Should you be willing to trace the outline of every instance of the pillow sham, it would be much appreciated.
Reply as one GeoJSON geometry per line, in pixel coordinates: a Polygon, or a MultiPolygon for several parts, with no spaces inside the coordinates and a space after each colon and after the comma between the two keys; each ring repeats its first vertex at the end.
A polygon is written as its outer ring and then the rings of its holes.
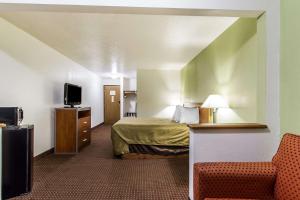
{"type": "Polygon", "coordinates": [[[199,111],[199,109],[198,108],[194,108],[182,107],[181,111],[180,122],[180,123],[191,124],[198,124],[200,120],[199,111]]]}

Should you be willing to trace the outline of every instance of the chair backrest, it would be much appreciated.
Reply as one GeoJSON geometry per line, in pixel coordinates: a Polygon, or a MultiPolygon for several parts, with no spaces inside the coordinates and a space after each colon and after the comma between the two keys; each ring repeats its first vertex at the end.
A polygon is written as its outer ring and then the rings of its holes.
{"type": "Polygon", "coordinates": [[[277,173],[275,188],[275,198],[279,200],[293,200],[300,199],[300,136],[292,134],[285,134],[281,142],[278,150],[276,154],[273,159],[273,162],[276,167],[277,173]]]}

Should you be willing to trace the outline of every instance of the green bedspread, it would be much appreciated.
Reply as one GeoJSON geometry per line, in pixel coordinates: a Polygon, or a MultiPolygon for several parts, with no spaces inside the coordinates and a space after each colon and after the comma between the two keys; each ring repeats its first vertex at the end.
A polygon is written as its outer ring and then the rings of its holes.
{"type": "Polygon", "coordinates": [[[129,153],[129,144],[159,145],[181,146],[185,146],[189,145],[189,131],[188,127],[184,124],[180,124],[166,119],[148,118],[123,118],[113,125],[111,131],[111,137],[113,146],[114,154],[117,155],[121,155],[129,153]]]}

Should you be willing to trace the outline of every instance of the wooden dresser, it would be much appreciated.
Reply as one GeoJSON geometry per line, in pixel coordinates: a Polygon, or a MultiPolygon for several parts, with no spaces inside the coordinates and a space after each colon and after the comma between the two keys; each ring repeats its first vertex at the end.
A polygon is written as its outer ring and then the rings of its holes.
{"type": "Polygon", "coordinates": [[[79,152],[82,148],[90,144],[91,140],[91,109],[92,108],[88,107],[83,108],[56,108],[55,111],[55,154],[75,154],[79,152]]]}

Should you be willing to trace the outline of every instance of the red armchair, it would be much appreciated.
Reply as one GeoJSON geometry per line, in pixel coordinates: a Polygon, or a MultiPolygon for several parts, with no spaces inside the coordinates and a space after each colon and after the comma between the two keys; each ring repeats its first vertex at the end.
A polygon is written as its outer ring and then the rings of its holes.
{"type": "Polygon", "coordinates": [[[266,162],[226,163],[196,163],[194,166],[194,200],[209,200],[250,199],[271,200],[269,199],[284,200],[300,200],[300,137],[292,134],[285,134],[282,140],[279,148],[276,154],[273,158],[272,162],[266,162]]]}

